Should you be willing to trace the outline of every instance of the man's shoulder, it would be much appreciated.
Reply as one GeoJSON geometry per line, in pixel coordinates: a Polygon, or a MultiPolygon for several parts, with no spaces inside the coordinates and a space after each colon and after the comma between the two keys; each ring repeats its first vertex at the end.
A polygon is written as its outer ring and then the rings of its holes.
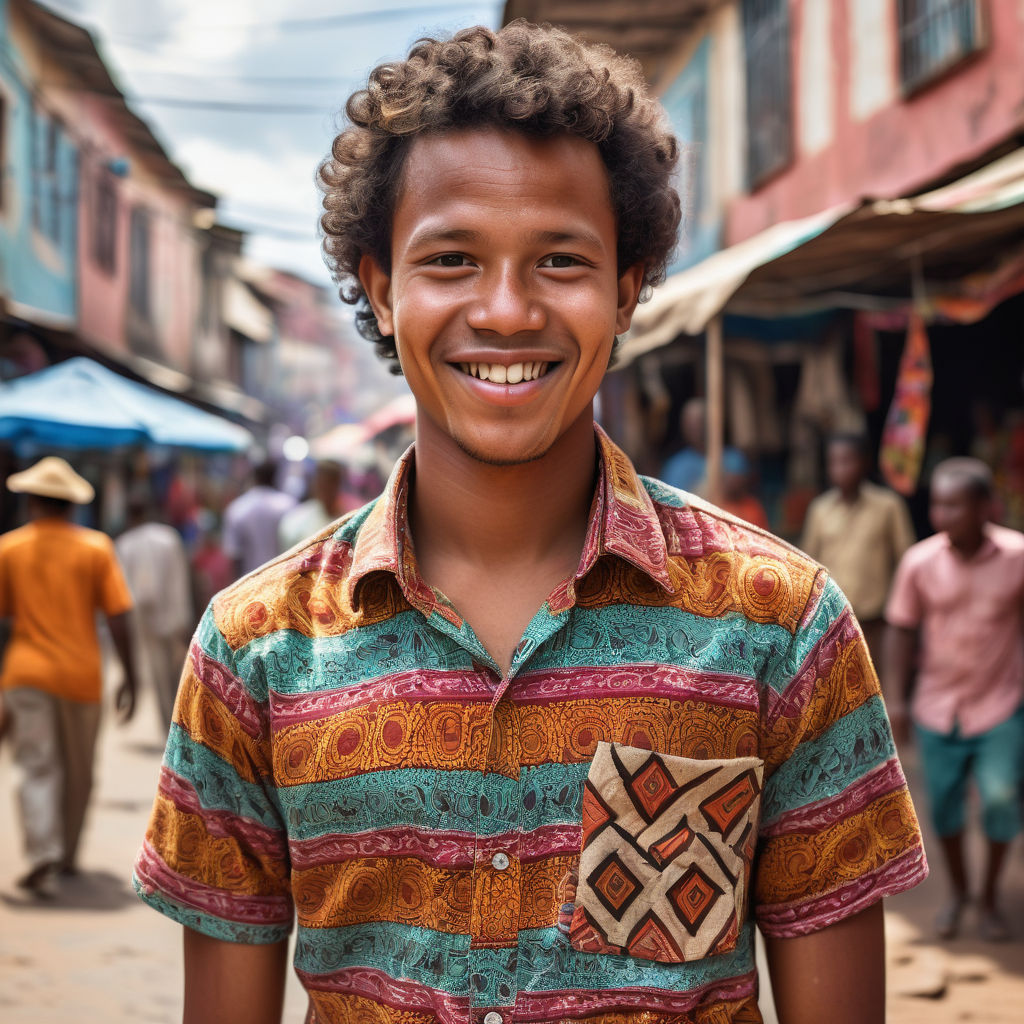
{"type": "MultiPolygon", "coordinates": [[[[361,508],[347,513],[270,561],[246,574],[215,595],[211,602],[214,619],[217,623],[248,621],[262,637],[278,630],[286,630],[297,614],[308,614],[311,579],[329,582],[332,601],[344,603],[355,544],[363,524],[377,500],[361,508]]],[[[233,648],[252,637],[245,630],[229,641],[233,648]]]]}
{"type": "Polygon", "coordinates": [[[1024,556],[1024,533],[999,524],[990,523],[987,527],[988,536],[992,539],[1003,552],[1016,556],[1024,556]]]}
{"type": "Polygon", "coordinates": [[[937,533],[916,542],[907,549],[902,558],[901,565],[905,568],[912,568],[926,564],[936,555],[948,549],[949,541],[944,533],[937,533]]]}
{"type": "Polygon", "coordinates": [[[862,495],[869,503],[883,508],[901,507],[906,503],[900,495],[890,488],[870,481],[865,481],[861,486],[862,495]]]}
{"type": "Polygon", "coordinates": [[[681,591],[694,589],[694,576],[734,588],[745,612],[759,621],[776,621],[793,629],[808,604],[828,581],[827,572],[820,564],[793,544],[718,507],[710,502],[651,478],[641,477],[661,523],[669,559],[677,563],[689,563],[684,571],[673,573],[681,591]],[[720,575],[728,565],[729,580],[720,575]]]}

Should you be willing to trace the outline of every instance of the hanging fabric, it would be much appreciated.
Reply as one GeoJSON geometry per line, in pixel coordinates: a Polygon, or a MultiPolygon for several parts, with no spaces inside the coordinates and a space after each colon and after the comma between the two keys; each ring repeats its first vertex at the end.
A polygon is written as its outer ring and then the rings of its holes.
{"type": "Polygon", "coordinates": [[[912,495],[916,488],[923,463],[927,431],[931,408],[931,394],[933,375],[929,341],[923,319],[917,311],[910,316],[907,335],[900,363],[894,395],[883,430],[879,464],[884,478],[893,489],[904,495],[912,495]]]}

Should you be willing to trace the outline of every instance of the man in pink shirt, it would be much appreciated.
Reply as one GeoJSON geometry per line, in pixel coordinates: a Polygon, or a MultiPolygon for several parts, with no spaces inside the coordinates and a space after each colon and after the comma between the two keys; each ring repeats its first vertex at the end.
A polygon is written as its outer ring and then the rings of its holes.
{"type": "Polygon", "coordinates": [[[989,522],[993,478],[987,466],[976,459],[954,458],[938,464],[931,480],[930,516],[937,533],[911,547],[900,562],[886,610],[888,629],[885,665],[887,708],[898,743],[909,741],[911,720],[920,750],[934,825],[940,839],[953,893],[936,922],[939,937],[953,938],[969,896],[962,846],[966,784],[972,774],[981,796],[988,854],[981,899],[980,934],[991,940],[1007,939],[1009,933],[997,903],[997,882],[1009,843],[1021,829],[1019,794],[1024,746],[1024,646],[1022,640],[1024,597],[1024,535],[989,522]],[[921,650],[916,687],[909,710],[906,701],[914,665],[915,642],[919,637],[921,650]]]}

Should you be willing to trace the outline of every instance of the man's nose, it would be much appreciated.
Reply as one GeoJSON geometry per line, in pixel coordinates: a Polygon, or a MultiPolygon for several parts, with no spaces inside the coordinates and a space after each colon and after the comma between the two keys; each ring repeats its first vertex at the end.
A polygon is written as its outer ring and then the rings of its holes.
{"type": "Polygon", "coordinates": [[[527,281],[513,268],[502,268],[494,273],[481,276],[476,294],[467,316],[468,326],[479,331],[490,331],[503,336],[509,336],[525,331],[538,331],[545,326],[547,318],[542,304],[527,281]]]}

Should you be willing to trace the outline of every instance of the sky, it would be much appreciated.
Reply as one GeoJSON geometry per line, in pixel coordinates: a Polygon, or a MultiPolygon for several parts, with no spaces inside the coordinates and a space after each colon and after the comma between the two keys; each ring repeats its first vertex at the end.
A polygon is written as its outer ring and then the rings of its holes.
{"type": "Polygon", "coordinates": [[[401,58],[417,38],[474,24],[499,25],[503,3],[496,0],[246,0],[124,0],[43,0],[44,5],[90,29],[113,76],[136,113],[143,117],[194,185],[219,195],[219,220],[249,232],[245,254],[260,263],[294,271],[327,286],[332,282],[321,258],[317,233],[319,200],[314,173],[342,122],[341,112],[347,95],[364,84],[369,70],[382,60],[401,58]]]}

